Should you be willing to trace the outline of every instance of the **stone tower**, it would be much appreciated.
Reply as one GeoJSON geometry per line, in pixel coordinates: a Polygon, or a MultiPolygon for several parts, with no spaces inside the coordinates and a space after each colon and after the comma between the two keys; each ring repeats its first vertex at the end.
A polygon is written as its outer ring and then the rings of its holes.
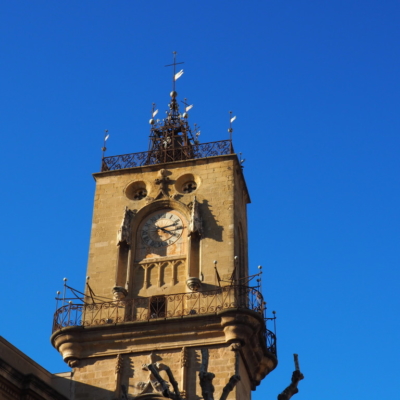
{"type": "Polygon", "coordinates": [[[250,201],[241,166],[230,140],[199,144],[197,134],[190,129],[187,112],[180,115],[176,90],[172,90],[167,118],[160,120],[151,119],[150,151],[103,158],[101,172],[94,174],[96,187],[86,286],[82,303],[66,302],[56,311],[51,342],[73,369],[72,399],[158,399],[164,396],[179,399],[223,398],[249,400],[250,393],[277,364],[275,335],[265,327],[265,301],[256,288],[248,286],[247,227],[246,206],[250,201]]]}

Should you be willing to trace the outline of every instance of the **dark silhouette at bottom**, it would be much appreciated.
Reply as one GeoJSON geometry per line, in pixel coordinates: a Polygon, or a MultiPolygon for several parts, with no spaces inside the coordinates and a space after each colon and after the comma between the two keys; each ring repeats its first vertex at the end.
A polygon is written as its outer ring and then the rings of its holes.
{"type": "Polygon", "coordinates": [[[293,372],[291,380],[291,384],[280,394],[278,395],[277,399],[280,400],[288,400],[295,394],[299,392],[298,385],[299,381],[303,379],[304,379],[304,375],[300,372],[300,369],[298,359],[298,355],[294,354],[295,371],[293,372]]]}

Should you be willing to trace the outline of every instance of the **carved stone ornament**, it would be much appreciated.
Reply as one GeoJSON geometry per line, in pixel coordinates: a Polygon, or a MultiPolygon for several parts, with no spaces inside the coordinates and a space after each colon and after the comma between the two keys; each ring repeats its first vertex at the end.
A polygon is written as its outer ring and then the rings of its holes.
{"type": "Polygon", "coordinates": [[[167,176],[170,174],[168,170],[164,169],[161,169],[158,173],[158,178],[155,179],[155,184],[160,186],[160,188],[159,192],[155,198],[155,199],[159,199],[163,197],[169,197],[169,189],[168,185],[171,184],[170,178],[167,176]]]}
{"type": "Polygon", "coordinates": [[[142,364],[142,370],[149,372],[148,380],[145,382],[141,381],[136,384],[136,387],[141,391],[140,394],[151,393],[162,393],[162,388],[150,369],[147,366],[152,365],[158,370],[163,370],[163,365],[155,361],[157,357],[154,352],[151,352],[149,356],[149,364],[142,364]]]}
{"type": "Polygon", "coordinates": [[[120,286],[114,286],[112,290],[114,300],[120,301],[125,299],[128,294],[127,290],[124,288],[120,286]]]}
{"type": "Polygon", "coordinates": [[[186,347],[182,347],[181,354],[181,367],[187,367],[188,365],[188,352],[186,347]]]}
{"type": "Polygon", "coordinates": [[[131,243],[131,224],[134,217],[136,213],[136,210],[131,210],[127,208],[129,207],[125,207],[123,219],[119,231],[118,229],[117,238],[117,245],[119,245],[124,242],[128,245],[132,244],[131,243]]]}
{"type": "Polygon", "coordinates": [[[146,204],[149,204],[155,200],[154,197],[147,196],[145,200],[146,204]]]}
{"type": "Polygon", "coordinates": [[[200,288],[201,286],[201,282],[199,278],[195,277],[191,277],[187,279],[186,284],[189,289],[193,292],[197,292],[200,288]]]}
{"type": "Polygon", "coordinates": [[[135,386],[142,391],[140,394],[151,393],[160,393],[165,397],[169,398],[173,400],[182,400],[180,394],[178,387],[178,384],[175,379],[170,368],[166,365],[162,364],[158,362],[154,362],[156,357],[153,352],[149,355],[150,363],[148,364],[143,364],[142,369],[149,372],[149,380],[146,382],[140,382],[135,386]],[[160,375],[159,371],[165,371],[169,379],[170,383],[166,382],[160,375]],[[170,389],[171,384],[173,388],[173,392],[170,389]]]}
{"type": "Polygon", "coordinates": [[[202,222],[199,210],[199,204],[196,198],[196,196],[194,196],[194,200],[188,205],[191,209],[191,216],[189,224],[188,234],[191,235],[197,233],[200,237],[202,234],[202,222]]]}
{"type": "Polygon", "coordinates": [[[121,354],[118,354],[117,357],[116,361],[115,372],[117,373],[121,372],[122,366],[122,360],[123,362],[121,354]]]}
{"type": "Polygon", "coordinates": [[[304,379],[304,375],[299,371],[295,370],[292,375],[291,382],[290,384],[282,393],[278,395],[278,400],[289,400],[291,397],[299,392],[298,385],[300,380],[304,379]]]}
{"type": "Polygon", "coordinates": [[[231,351],[238,351],[240,350],[242,346],[240,342],[236,342],[232,343],[230,347],[231,351]]]}
{"type": "Polygon", "coordinates": [[[68,366],[72,368],[78,367],[80,360],[77,358],[69,358],[67,362],[68,366]]]}
{"type": "Polygon", "coordinates": [[[299,364],[298,359],[298,355],[294,354],[295,371],[293,372],[290,385],[284,389],[282,393],[278,395],[278,400],[290,400],[292,396],[298,393],[299,392],[298,385],[300,381],[304,379],[304,375],[301,373],[299,364]]]}

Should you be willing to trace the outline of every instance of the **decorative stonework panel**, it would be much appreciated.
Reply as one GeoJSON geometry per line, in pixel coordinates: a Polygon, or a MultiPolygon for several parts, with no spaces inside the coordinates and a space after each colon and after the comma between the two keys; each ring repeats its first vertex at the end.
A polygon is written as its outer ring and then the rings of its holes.
{"type": "Polygon", "coordinates": [[[148,280],[147,287],[155,286],[157,285],[158,271],[159,267],[155,264],[153,263],[147,268],[148,276],[148,280]]]}
{"type": "Polygon", "coordinates": [[[186,281],[186,271],[185,264],[183,261],[179,261],[179,260],[175,262],[173,266],[175,270],[175,280],[174,284],[183,283],[186,281]]]}
{"type": "MultiPolygon", "coordinates": [[[[133,296],[142,295],[147,294],[145,295],[154,294],[148,290],[153,291],[155,295],[160,289],[173,289],[175,286],[177,290],[173,290],[175,293],[184,290],[183,286],[185,282],[187,273],[186,268],[186,258],[178,258],[180,259],[165,260],[157,262],[152,261],[152,262],[136,264],[134,267],[133,284],[133,288],[132,292],[133,296]]],[[[168,290],[167,293],[171,293],[168,290]]]]}
{"type": "Polygon", "coordinates": [[[175,351],[165,352],[155,352],[144,354],[133,354],[129,356],[131,364],[136,366],[133,374],[125,374],[124,379],[125,383],[128,388],[128,394],[135,397],[142,394],[161,394],[162,389],[152,373],[149,370],[148,366],[151,362],[161,377],[165,380],[171,391],[173,390],[166,371],[169,367],[175,379],[180,383],[182,372],[179,363],[181,355],[178,349],[175,351]]]}

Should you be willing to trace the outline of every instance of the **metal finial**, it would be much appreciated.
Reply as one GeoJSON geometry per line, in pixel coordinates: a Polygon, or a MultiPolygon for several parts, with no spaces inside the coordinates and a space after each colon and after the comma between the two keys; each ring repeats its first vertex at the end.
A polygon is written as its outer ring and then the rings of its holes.
{"type": "Polygon", "coordinates": [[[106,130],[108,129],[104,130],[104,141],[102,149],[101,149],[103,153],[102,154],[102,158],[104,158],[105,152],[107,150],[106,145],[106,141],[107,141],[109,137],[108,130],[106,130]]]}
{"type": "Polygon", "coordinates": [[[230,117],[229,122],[229,126],[228,131],[230,134],[230,141],[232,141],[232,131],[233,133],[232,123],[235,121],[236,117],[237,116],[232,117],[232,111],[229,111],[230,117]]]}
{"type": "Polygon", "coordinates": [[[154,103],[152,103],[151,120],[150,118],[149,123],[150,125],[154,125],[155,123],[154,117],[157,115],[158,111],[158,109],[155,110],[156,104],[154,103]]]}
{"type": "Polygon", "coordinates": [[[168,65],[165,65],[165,67],[173,66],[172,85],[172,92],[175,92],[175,83],[178,78],[183,74],[183,70],[179,71],[181,72],[176,73],[176,65],[182,64],[185,62],[181,62],[177,63],[176,61],[176,57],[177,53],[176,51],[173,51],[173,63],[168,65]]]}
{"type": "Polygon", "coordinates": [[[61,304],[65,305],[65,300],[66,290],[67,284],[66,286],[67,278],[63,278],[64,283],[63,296],[62,302],[64,302],[61,304]]]}
{"type": "Polygon", "coordinates": [[[189,117],[188,112],[189,111],[193,108],[193,104],[191,105],[187,102],[187,98],[183,98],[185,99],[182,101],[181,101],[185,106],[185,111],[182,115],[183,118],[187,118],[189,117]]]}

